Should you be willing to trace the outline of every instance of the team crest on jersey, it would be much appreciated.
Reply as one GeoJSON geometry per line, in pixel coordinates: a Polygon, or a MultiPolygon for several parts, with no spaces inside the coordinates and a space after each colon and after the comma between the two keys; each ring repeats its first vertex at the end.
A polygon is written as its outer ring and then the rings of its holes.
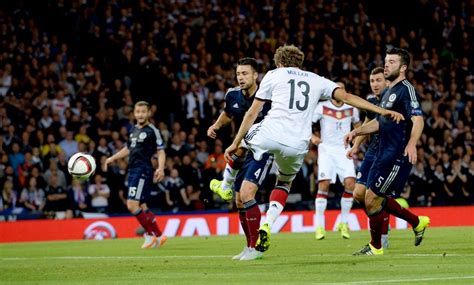
{"type": "Polygon", "coordinates": [[[336,118],[339,119],[342,117],[342,112],[338,111],[336,113],[336,118]]]}
{"type": "Polygon", "coordinates": [[[396,94],[394,93],[390,95],[388,99],[389,102],[394,102],[396,98],[396,94]]]}
{"type": "Polygon", "coordinates": [[[144,132],[141,132],[138,137],[140,140],[144,140],[147,136],[148,135],[144,132]]]}

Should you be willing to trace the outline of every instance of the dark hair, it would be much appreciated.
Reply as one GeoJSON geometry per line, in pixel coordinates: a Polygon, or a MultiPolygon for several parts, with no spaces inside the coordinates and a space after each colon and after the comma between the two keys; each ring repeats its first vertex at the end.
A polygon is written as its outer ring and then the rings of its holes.
{"type": "Polygon", "coordinates": [[[384,68],[382,67],[376,67],[371,71],[370,75],[374,75],[382,73],[384,73],[384,68]]]}
{"type": "Polygon", "coordinates": [[[250,65],[254,70],[256,73],[258,70],[258,64],[255,58],[245,57],[246,58],[242,58],[238,61],[237,65],[250,65]]]}
{"type": "Polygon", "coordinates": [[[385,52],[388,54],[395,54],[400,56],[401,60],[400,60],[402,65],[406,65],[407,67],[408,68],[410,64],[410,56],[407,50],[400,48],[390,48],[385,52]]]}

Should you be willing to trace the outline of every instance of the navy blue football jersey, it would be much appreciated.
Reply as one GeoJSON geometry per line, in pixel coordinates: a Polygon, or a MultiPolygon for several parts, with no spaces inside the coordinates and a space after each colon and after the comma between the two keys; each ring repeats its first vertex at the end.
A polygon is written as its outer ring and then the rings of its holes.
{"type": "MultiPolygon", "coordinates": [[[[379,136],[378,132],[377,132],[370,135],[370,139],[368,142],[369,147],[366,153],[367,156],[367,153],[375,155],[377,152],[379,144],[379,136]]],[[[372,94],[367,97],[367,101],[368,101],[373,104],[378,106],[380,102],[380,99],[375,95],[372,94]]],[[[366,118],[367,116],[368,120],[372,120],[376,118],[377,114],[373,112],[369,111],[366,112],[366,118]]],[[[381,96],[383,96],[384,92],[383,93],[382,91],[381,96]]]]}
{"type": "Polygon", "coordinates": [[[383,108],[401,113],[404,117],[406,119],[397,123],[387,116],[378,116],[379,128],[379,153],[387,159],[399,158],[402,155],[411,135],[412,125],[411,116],[422,116],[422,111],[419,102],[419,97],[415,89],[406,79],[399,82],[383,94],[380,105],[383,108]]]}
{"type": "MultiPolygon", "coordinates": [[[[225,97],[225,106],[224,110],[228,116],[232,118],[237,126],[240,126],[241,123],[245,114],[252,104],[255,96],[248,97],[244,95],[240,87],[235,87],[228,90],[225,97]]],[[[271,105],[271,102],[266,102],[263,108],[260,112],[255,122],[255,123],[259,123],[263,119],[270,109],[271,105]]]]}
{"type": "Polygon", "coordinates": [[[165,145],[160,132],[154,125],[149,124],[140,129],[136,126],[133,127],[129,136],[129,141],[127,142],[127,146],[130,152],[129,155],[129,169],[144,167],[147,168],[152,168],[151,159],[154,154],[159,150],[164,149],[165,145]]]}

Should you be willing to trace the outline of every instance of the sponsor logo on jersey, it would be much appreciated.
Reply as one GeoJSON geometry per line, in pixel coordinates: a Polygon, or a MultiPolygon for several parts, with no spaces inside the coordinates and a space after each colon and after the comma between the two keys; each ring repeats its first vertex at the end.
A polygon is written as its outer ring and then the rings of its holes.
{"type": "Polygon", "coordinates": [[[360,172],[358,172],[357,175],[357,177],[355,178],[360,179],[362,177],[362,173],[360,172]]]}
{"type": "Polygon", "coordinates": [[[147,136],[148,135],[144,132],[141,132],[138,137],[139,139],[144,140],[147,136]]]}
{"type": "Polygon", "coordinates": [[[390,95],[388,99],[389,102],[394,102],[396,99],[397,95],[394,93],[390,95]]]}

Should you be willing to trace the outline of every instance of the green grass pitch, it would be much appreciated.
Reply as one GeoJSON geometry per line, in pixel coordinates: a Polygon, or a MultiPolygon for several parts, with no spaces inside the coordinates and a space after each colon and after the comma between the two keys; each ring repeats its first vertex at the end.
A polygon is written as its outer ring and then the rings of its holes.
{"type": "Polygon", "coordinates": [[[410,230],[390,231],[390,247],[383,256],[350,256],[368,241],[368,231],[352,232],[351,240],[343,240],[337,232],[328,232],[325,240],[315,241],[313,234],[290,234],[284,233],[272,235],[271,247],[264,255],[264,259],[252,261],[234,261],[230,258],[242,249],[244,242],[244,236],[175,238],[170,238],[163,248],[147,250],[140,249],[142,239],[119,239],[115,240],[0,244],[0,284],[146,284],[342,284],[454,284],[474,284],[474,227],[428,228],[423,243],[418,247],[413,247],[413,234],[410,230]]]}

